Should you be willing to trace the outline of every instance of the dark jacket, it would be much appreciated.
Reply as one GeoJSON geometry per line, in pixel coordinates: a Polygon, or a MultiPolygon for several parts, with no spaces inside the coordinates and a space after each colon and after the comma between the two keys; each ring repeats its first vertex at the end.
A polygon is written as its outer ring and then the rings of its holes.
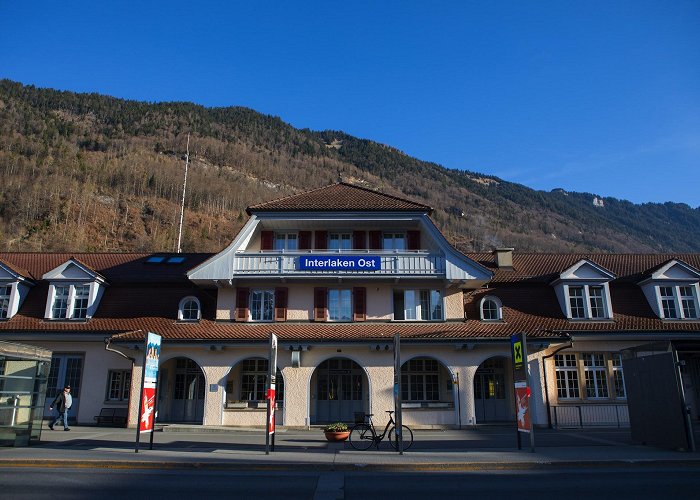
{"type": "Polygon", "coordinates": [[[50,406],[57,409],[59,413],[61,413],[65,412],[66,408],[66,403],[65,392],[62,391],[54,400],[50,406]]]}

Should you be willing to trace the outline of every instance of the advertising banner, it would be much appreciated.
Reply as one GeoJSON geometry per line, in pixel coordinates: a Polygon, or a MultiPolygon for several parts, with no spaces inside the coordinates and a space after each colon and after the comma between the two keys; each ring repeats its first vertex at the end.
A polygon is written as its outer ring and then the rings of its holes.
{"type": "Polygon", "coordinates": [[[269,357],[266,400],[267,398],[267,420],[266,424],[267,428],[266,437],[266,455],[270,450],[274,451],[275,415],[276,391],[276,382],[278,339],[275,334],[270,333],[269,346],[269,357]]]}
{"type": "Polygon", "coordinates": [[[363,256],[339,256],[317,255],[306,255],[299,257],[299,270],[345,271],[377,271],[381,270],[381,260],[379,256],[361,255],[363,256]]]}
{"type": "Polygon", "coordinates": [[[141,395],[139,417],[139,432],[148,432],[152,431],[155,418],[156,387],[158,375],[161,346],[161,336],[148,331],[145,347],[143,381],[141,395]]]}
{"type": "Polygon", "coordinates": [[[522,382],[519,382],[515,384],[517,430],[521,432],[530,433],[531,430],[529,406],[530,390],[526,383],[522,382]]]}

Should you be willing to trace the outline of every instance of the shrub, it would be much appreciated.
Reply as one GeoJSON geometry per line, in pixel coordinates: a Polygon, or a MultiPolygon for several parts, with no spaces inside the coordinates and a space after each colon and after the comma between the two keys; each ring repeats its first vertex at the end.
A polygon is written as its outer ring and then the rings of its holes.
{"type": "Polygon", "coordinates": [[[347,425],[347,424],[341,422],[337,422],[328,425],[323,428],[323,432],[347,432],[349,429],[347,425]]]}

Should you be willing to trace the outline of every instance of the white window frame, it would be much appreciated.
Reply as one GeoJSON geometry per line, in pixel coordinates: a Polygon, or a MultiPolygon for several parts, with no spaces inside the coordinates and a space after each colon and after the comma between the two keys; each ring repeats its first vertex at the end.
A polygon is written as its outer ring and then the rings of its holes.
{"type": "Polygon", "coordinates": [[[441,289],[402,289],[398,288],[393,290],[392,297],[392,317],[394,321],[420,321],[424,322],[437,321],[443,321],[445,317],[444,295],[441,289]],[[395,301],[397,293],[403,293],[403,318],[397,318],[395,301]],[[435,314],[435,310],[439,311],[439,317],[435,314]]]}
{"type": "Polygon", "coordinates": [[[254,289],[250,291],[249,302],[249,321],[254,322],[273,322],[275,313],[275,289],[254,289]],[[269,312],[269,318],[265,316],[265,312],[269,312]],[[270,308],[265,308],[266,304],[270,304],[270,308]]]}
{"type": "Polygon", "coordinates": [[[606,284],[580,284],[570,284],[565,287],[566,298],[567,318],[574,320],[607,320],[611,318],[609,307],[609,296],[606,284]],[[582,315],[574,315],[574,310],[582,310],[582,315]],[[575,295],[571,292],[581,290],[581,295],[575,295]],[[602,312],[602,315],[597,314],[596,311],[602,312]],[[592,294],[591,290],[597,291],[592,294]],[[597,294],[599,289],[600,295],[597,294]]]}
{"type": "Polygon", "coordinates": [[[577,357],[576,354],[555,354],[555,371],[557,387],[557,395],[559,400],[577,400],[581,399],[581,386],[579,378],[577,357]]]}
{"type": "Polygon", "coordinates": [[[382,249],[385,250],[397,252],[405,251],[407,248],[407,237],[405,232],[393,231],[395,232],[384,232],[382,235],[382,249]],[[397,245],[400,240],[402,243],[401,245],[397,245]]]}
{"type": "Polygon", "coordinates": [[[580,357],[583,367],[585,386],[585,391],[586,399],[593,400],[610,399],[610,394],[608,384],[608,372],[605,355],[602,353],[588,352],[580,353],[580,357]]]}
{"type": "Polygon", "coordinates": [[[178,311],[178,321],[195,322],[201,320],[201,304],[198,298],[194,296],[187,296],[182,299],[179,304],[178,311]],[[197,313],[195,318],[186,317],[187,310],[184,308],[191,303],[196,304],[196,309],[197,313]]]}
{"type": "Polygon", "coordinates": [[[614,395],[614,399],[626,399],[626,388],[622,363],[622,355],[619,353],[613,353],[611,357],[613,383],[614,395]]]}
{"type": "Polygon", "coordinates": [[[131,380],[131,370],[125,369],[111,369],[108,371],[107,386],[105,397],[105,401],[115,402],[118,401],[128,401],[130,396],[131,380]],[[119,395],[118,397],[113,397],[113,392],[114,390],[118,391],[119,395]],[[119,387],[112,387],[116,385],[119,387]]]}
{"type": "Polygon", "coordinates": [[[327,321],[348,322],[353,321],[353,301],[352,290],[348,288],[329,288],[327,292],[327,321]],[[347,318],[345,315],[347,312],[347,318]]]}
{"type": "Polygon", "coordinates": [[[91,318],[91,310],[94,300],[93,296],[95,283],[61,283],[52,283],[49,288],[49,299],[45,317],[52,320],[75,321],[83,321],[91,318]],[[65,315],[59,316],[55,315],[56,303],[58,299],[57,289],[67,288],[67,294],[65,297],[66,302],[65,307],[65,315]],[[87,296],[81,298],[75,291],[80,290],[87,286],[87,296]],[[85,307],[81,307],[80,301],[87,300],[85,307]],[[78,313],[84,310],[84,315],[78,313]]]}
{"type": "Polygon", "coordinates": [[[341,251],[352,250],[352,234],[348,232],[335,232],[329,233],[328,240],[328,250],[333,251],[341,251]]]}
{"type": "Polygon", "coordinates": [[[495,296],[490,295],[486,296],[481,300],[479,309],[480,315],[480,319],[483,321],[501,321],[503,317],[502,314],[502,303],[500,299],[495,296]],[[486,318],[485,310],[486,312],[485,305],[489,302],[493,302],[496,307],[495,310],[496,318],[486,318]]]}
{"type": "Polygon", "coordinates": [[[699,315],[700,307],[698,303],[697,284],[660,284],[656,287],[656,291],[660,315],[661,319],[678,320],[695,320],[700,319],[699,315]],[[669,315],[665,304],[673,306],[675,316],[669,315]],[[669,295],[661,294],[664,289],[672,293],[669,295]],[[690,314],[691,308],[695,315],[690,314]]]}
{"type": "Polygon", "coordinates": [[[299,247],[299,238],[297,232],[276,232],[274,235],[273,250],[278,251],[297,251],[299,247]]]}
{"type": "Polygon", "coordinates": [[[13,293],[15,286],[11,283],[0,283],[0,319],[9,319],[11,312],[11,306],[13,293]]]}

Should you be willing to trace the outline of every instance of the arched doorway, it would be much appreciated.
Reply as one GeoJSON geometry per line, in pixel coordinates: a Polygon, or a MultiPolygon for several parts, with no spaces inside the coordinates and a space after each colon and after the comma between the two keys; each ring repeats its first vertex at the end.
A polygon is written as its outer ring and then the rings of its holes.
{"type": "Polygon", "coordinates": [[[515,421],[512,399],[512,376],[507,362],[507,358],[499,356],[487,359],[477,369],[474,379],[475,414],[477,423],[487,423],[510,422],[515,421]]]}
{"type": "MultiPolygon", "coordinates": [[[[269,362],[266,358],[253,357],[242,360],[235,365],[229,373],[226,380],[226,408],[251,408],[266,407],[267,403],[266,397],[267,393],[269,362]]],[[[284,400],[284,381],[278,367],[276,373],[276,396],[277,408],[281,407],[284,400]]],[[[278,423],[280,420],[280,415],[278,415],[278,423]]]]}
{"type": "Polygon", "coordinates": [[[332,358],[321,363],[314,372],[311,382],[312,399],[316,401],[314,412],[311,416],[311,423],[320,424],[334,422],[354,422],[354,412],[364,412],[366,407],[365,400],[368,393],[368,382],[364,370],[352,360],[344,358],[332,358]]]}
{"type": "Polygon", "coordinates": [[[205,378],[203,372],[197,363],[188,358],[178,357],[167,361],[161,365],[159,370],[158,401],[158,422],[181,423],[203,423],[205,386],[205,378]]]}

